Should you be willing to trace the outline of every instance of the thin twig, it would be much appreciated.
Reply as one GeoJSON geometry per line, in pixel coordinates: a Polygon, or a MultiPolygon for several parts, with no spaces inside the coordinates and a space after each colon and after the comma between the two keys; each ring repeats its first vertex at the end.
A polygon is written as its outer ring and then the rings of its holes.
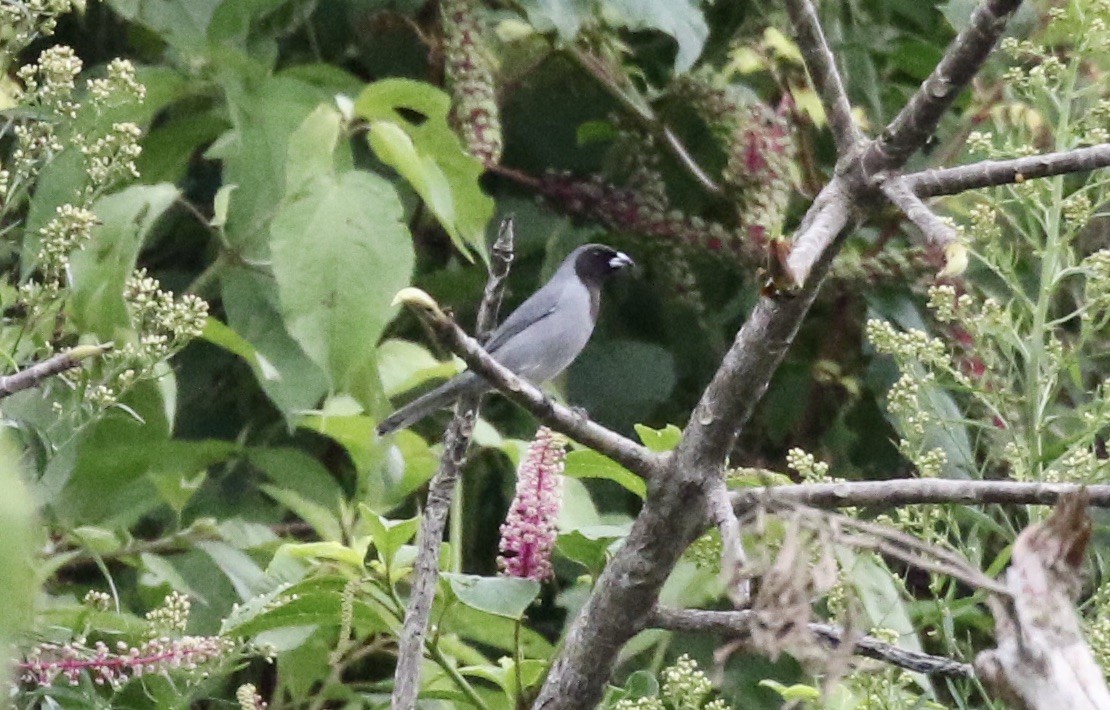
{"type": "Polygon", "coordinates": [[[700,166],[674,132],[662,122],[645,102],[639,102],[629,95],[628,90],[617,83],[608,70],[597,58],[578,48],[572,46],[568,51],[572,58],[619,102],[649,135],[660,141],[663,146],[706,192],[715,196],[720,195],[722,191],[720,187],[700,166]]]}
{"type": "Polygon", "coordinates": [[[21,371],[11,375],[0,377],[0,400],[19,392],[36,386],[47,379],[79,366],[83,360],[103,354],[112,349],[113,345],[109,343],[97,345],[81,345],[32,365],[21,371]]]}
{"type": "MultiPolygon", "coordinates": [[[[783,503],[796,503],[818,508],[861,507],[892,508],[918,504],[1021,505],[1054,505],[1063,497],[1085,487],[1077,484],[938,479],[896,479],[880,481],[817,483],[738,490],[731,493],[732,502],[739,511],[758,504],[773,505],[783,503]]],[[[1110,485],[1085,486],[1092,506],[1110,508],[1110,485]]]]}
{"type": "Polygon", "coordinates": [[[793,25],[798,45],[804,56],[806,67],[824,107],[834,139],[838,154],[847,156],[863,137],[851,114],[851,107],[832,53],[829,48],[814,7],[810,0],[788,0],[785,4],[793,25]]]}
{"type": "MultiPolygon", "coordinates": [[[[391,705],[395,710],[406,710],[415,706],[420,686],[420,671],[429,619],[439,574],[439,560],[446,521],[460,473],[464,464],[482,395],[478,393],[461,396],[456,404],[454,415],[445,433],[444,450],[437,472],[429,484],[429,492],[419,528],[411,591],[399,639],[398,654],[391,705]]],[[[495,326],[507,276],[512,262],[514,233],[512,218],[508,218],[502,224],[491,254],[490,273],[478,312],[477,331],[487,335],[495,326]]]]}
{"type": "MultiPolygon", "coordinates": [[[[834,648],[848,641],[852,646],[852,653],[880,661],[915,672],[936,675],[969,678],[975,676],[972,667],[968,664],[944,657],[903,649],[868,636],[851,637],[841,628],[835,625],[820,623],[808,623],[809,630],[834,648]]],[[[674,609],[658,607],[649,619],[649,626],[687,633],[713,633],[732,639],[748,637],[753,626],[759,622],[759,612],[751,610],[721,611],[674,609]]],[[[750,649],[756,652],[760,649],[750,649]]]]}
{"type": "Polygon", "coordinates": [[[904,213],[909,220],[919,228],[928,242],[938,247],[943,248],[958,241],[958,236],[954,228],[941,219],[910,189],[905,180],[899,177],[893,177],[883,182],[881,189],[890,201],[904,213]]]}
{"type": "Polygon", "coordinates": [[[1110,167],[1110,142],[1092,146],[1007,160],[988,160],[958,167],[926,170],[905,175],[901,178],[913,192],[922,197],[958,194],[968,190],[1022,182],[1026,180],[1087,171],[1110,167]]]}

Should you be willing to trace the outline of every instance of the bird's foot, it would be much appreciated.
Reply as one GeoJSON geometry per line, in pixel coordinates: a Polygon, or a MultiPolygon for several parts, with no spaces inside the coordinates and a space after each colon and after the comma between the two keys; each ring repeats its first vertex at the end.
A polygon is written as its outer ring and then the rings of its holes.
{"type": "Polygon", "coordinates": [[[573,413],[579,418],[585,421],[589,421],[590,419],[588,410],[582,407],[578,406],[569,407],[573,413]]]}

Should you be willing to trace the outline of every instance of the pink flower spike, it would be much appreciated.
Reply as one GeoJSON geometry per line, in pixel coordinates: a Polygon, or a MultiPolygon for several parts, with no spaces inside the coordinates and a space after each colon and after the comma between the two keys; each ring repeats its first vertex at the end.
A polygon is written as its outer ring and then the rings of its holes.
{"type": "Polygon", "coordinates": [[[550,579],[553,575],[551,556],[555,544],[557,520],[561,502],[566,440],[546,427],[540,427],[518,470],[516,492],[501,530],[499,567],[504,575],[540,581],[550,579]]]}

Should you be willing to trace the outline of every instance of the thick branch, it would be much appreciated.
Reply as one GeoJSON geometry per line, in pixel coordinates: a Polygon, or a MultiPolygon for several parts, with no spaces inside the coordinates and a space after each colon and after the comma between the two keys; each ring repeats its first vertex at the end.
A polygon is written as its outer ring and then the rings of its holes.
{"type": "MultiPolygon", "coordinates": [[[[717,611],[666,609],[661,607],[656,609],[649,621],[649,626],[687,633],[712,633],[731,639],[744,639],[749,636],[753,625],[759,622],[759,613],[751,610],[717,611]]],[[[903,649],[868,636],[852,637],[848,636],[854,654],[870,658],[915,672],[937,675],[968,678],[974,675],[972,667],[968,664],[944,657],[903,649]]],[[[835,648],[845,643],[846,632],[836,625],[820,623],[809,623],[808,627],[813,634],[835,648]]]]}
{"type": "MultiPolygon", "coordinates": [[[[411,592],[400,636],[391,705],[396,710],[404,710],[415,706],[420,686],[420,671],[429,619],[439,574],[439,561],[446,521],[460,473],[464,464],[482,394],[466,394],[457,401],[453,417],[445,433],[444,450],[437,472],[430,482],[426,506],[423,511],[418,536],[411,592]]],[[[513,255],[513,224],[511,218],[503,223],[493,248],[489,277],[478,312],[477,331],[487,335],[496,324],[497,316],[513,255]]]]}
{"type": "Polygon", "coordinates": [[[1001,36],[1009,19],[1017,9],[1022,0],[984,0],[973,12],[966,27],[949,46],[939,63],[902,110],[883,132],[880,138],[869,145],[862,162],[866,173],[871,174],[881,170],[901,167],[911,154],[923,146],[955,99],[977,73],[1001,36]]]}
{"type": "MultiPolygon", "coordinates": [[[[879,481],[823,483],[738,490],[732,493],[732,500],[736,509],[747,509],[756,504],[796,503],[818,508],[861,507],[893,508],[908,505],[928,504],[1011,505],[1054,505],[1064,496],[1075,493],[1083,487],[1075,484],[937,479],[895,479],[879,481]]],[[[1086,486],[1091,505],[1110,508],[1110,485],[1086,486]]]]}
{"type": "Polygon", "coordinates": [[[47,379],[79,366],[82,361],[91,357],[100,355],[112,349],[112,343],[100,345],[86,345],[76,347],[66,352],[57,354],[43,361],[30,366],[23,370],[11,375],[0,377],[0,400],[21,391],[35,387],[47,379]]]}
{"type": "Polygon", "coordinates": [[[839,155],[846,156],[863,137],[851,116],[851,107],[832,53],[829,48],[814,7],[810,0],[787,0],[786,5],[808,71],[824,107],[839,155]]]}
{"type": "Polygon", "coordinates": [[[398,297],[413,307],[418,316],[429,326],[443,345],[461,358],[471,370],[480,376],[509,399],[533,414],[537,419],[551,428],[590,448],[611,458],[633,472],[650,479],[662,469],[663,457],[555,402],[534,385],[519,377],[498,362],[448,316],[444,314],[428,295],[415,289],[406,289],[398,297]]]}
{"type": "Polygon", "coordinates": [[[903,176],[902,180],[920,197],[950,195],[969,190],[1020,182],[1030,179],[1048,177],[1063,174],[1090,171],[1110,166],[1110,142],[1093,146],[1008,160],[989,160],[952,168],[927,170],[903,176]]]}
{"type": "Polygon", "coordinates": [[[691,416],[678,449],[668,460],[666,474],[649,478],[649,495],[625,542],[605,568],[587,602],[568,630],[563,651],[556,660],[535,705],[543,709],[592,707],[598,700],[622,645],[643,626],[656,601],[658,592],[684,549],[702,529],[707,509],[707,496],[715,480],[721,476],[729,452],[797,332],[814,299],[850,219],[876,170],[900,168],[906,157],[921,146],[959,90],[972,78],[1000,35],[1005,20],[1020,0],[988,0],[973,15],[971,29],[959,35],[926,85],[895,122],[881,146],[867,148],[874,160],[853,160],[823,189],[798,230],[787,268],[800,286],[795,296],[762,297],[753,310],[691,416]]]}

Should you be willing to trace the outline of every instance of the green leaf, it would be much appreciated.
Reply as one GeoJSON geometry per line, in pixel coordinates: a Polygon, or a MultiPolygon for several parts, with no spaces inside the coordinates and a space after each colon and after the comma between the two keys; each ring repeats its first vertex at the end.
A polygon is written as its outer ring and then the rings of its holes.
{"type": "Polygon", "coordinates": [[[682,430],[670,423],[662,429],[654,429],[642,424],[636,424],[634,428],[642,442],[647,448],[654,452],[666,452],[674,450],[680,442],[682,437],[682,430]]]}
{"type": "Polygon", "coordinates": [[[287,331],[281,312],[277,288],[273,279],[250,269],[237,267],[226,269],[221,275],[222,299],[230,327],[222,328],[210,318],[204,332],[206,339],[244,358],[254,371],[257,381],[269,398],[289,421],[296,413],[316,406],[328,389],[328,377],[304,352],[287,331]]]}
{"type": "Polygon", "coordinates": [[[582,565],[593,577],[599,575],[608,561],[609,551],[613,543],[627,535],[627,528],[620,526],[599,526],[580,528],[557,535],[556,550],[566,558],[582,565]]]}
{"type": "Polygon", "coordinates": [[[374,405],[380,393],[372,349],[391,318],[393,295],[409,283],[414,259],[411,238],[402,220],[403,208],[391,185],[374,174],[352,171],[335,174],[331,157],[339,141],[340,119],[338,112],[324,105],[314,111],[290,139],[290,162],[300,166],[289,174],[289,191],[271,225],[271,244],[274,273],[287,330],[310,358],[328,374],[334,390],[351,392],[366,408],[374,405]]]}
{"type": "Polygon", "coordinates": [[[186,56],[200,53],[207,46],[207,29],[213,13],[223,0],[108,0],[108,4],[123,18],[131,22],[144,26],[171,46],[186,56]]]}
{"type": "Polygon", "coordinates": [[[676,73],[683,73],[689,70],[701,54],[709,32],[703,13],[693,0],[602,0],[602,15],[608,24],[633,30],[657,30],[672,37],[678,46],[673,68],[676,73]]]}
{"type": "Polygon", "coordinates": [[[788,686],[772,679],[764,679],[759,682],[759,686],[770,688],[780,695],[785,700],[791,702],[817,702],[821,697],[821,691],[817,688],[803,684],[795,684],[788,686]]]}
{"type": "Polygon", "coordinates": [[[578,450],[567,453],[564,475],[574,478],[599,478],[614,481],[643,500],[646,496],[646,483],[642,478],[631,472],[605,456],[591,450],[578,450]]]}
{"type": "MultiPolygon", "coordinates": [[[[36,538],[35,505],[26,491],[23,481],[23,448],[14,429],[5,425],[0,431],[0,485],[5,493],[0,498],[0,558],[0,589],[4,602],[0,606],[0,659],[10,660],[10,644],[25,630],[34,618],[34,601],[38,585],[35,574],[37,551],[36,538]]],[[[0,671],[0,678],[6,678],[9,670],[0,671]]]]}
{"type": "Polygon", "coordinates": [[[301,519],[310,525],[320,538],[326,541],[340,541],[343,536],[342,526],[334,513],[327,508],[313,501],[307,499],[295,491],[263,484],[259,488],[291,511],[301,519]]]}
{"type": "Polygon", "coordinates": [[[494,210],[494,203],[481,189],[478,181],[483,171],[480,161],[466,153],[459,138],[449,125],[450,98],[442,91],[428,84],[405,79],[388,79],[369,84],[355,101],[355,114],[373,125],[367,138],[380,159],[401,174],[425,202],[461,252],[469,258],[471,250],[487,259],[485,231],[494,210]],[[408,119],[414,113],[422,118],[417,123],[408,119]]]}
{"type": "Polygon", "coordinates": [[[460,369],[453,360],[441,361],[436,359],[428,349],[421,345],[408,341],[396,339],[386,339],[378,347],[378,369],[386,396],[391,397],[418,387],[432,380],[448,378],[458,373],[460,369]]]}
{"type": "Polygon", "coordinates": [[[101,223],[93,232],[90,240],[83,249],[74,253],[70,260],[73,288],[69,309],[77,328],[96,334],[104,340],[127,340],[127,335],[123,331],[129,327],[130,320],[123,297],[124,283],[134,270],[139,250],[157,220],[177,199],[178,191],[173,185],[162,184],[153,186],[134,186],[97,201],[93,208],[101,223]]]}
{"type": "Polygon", "coordinates": [[[398,550],[415,536],[419,526],[420,517],[401,520],[391,520],[379,515],[364,504],[360,504],[361,522],[367,530],[371,538],[381,560],[385,563],[391,565],[398,550]]]}
{"type": "Polygon", "coordinates": [[[329,510],[335,511],[345,496],[341,486],[320,461],[301,450],[289,447],[276,447],[270,448],[259,447],[249,449],[247,453],[250,462],[264,472],[278,487],[295,492],[304,499],[329,510]]]}
{"type": "Polygon", "coordinates": [[[555,30],[562,41],[567,42],[572,41],[577,35],[582,24],[591,19],[595,15],[597,8],[597,0],[522,0],[519,6],[525,10],[529,23],[538,31],[543,32],[555,30]]]}
{"type": "Polygon", "coordinates": [[[521,619],[528,608],[538,596],[541,586],[538,581],[506,577],[488,577],[450,573],[444,573],[442,577],[454,595],[461,603],[473,609],[497,616],[515,620],[521,619]]]}

